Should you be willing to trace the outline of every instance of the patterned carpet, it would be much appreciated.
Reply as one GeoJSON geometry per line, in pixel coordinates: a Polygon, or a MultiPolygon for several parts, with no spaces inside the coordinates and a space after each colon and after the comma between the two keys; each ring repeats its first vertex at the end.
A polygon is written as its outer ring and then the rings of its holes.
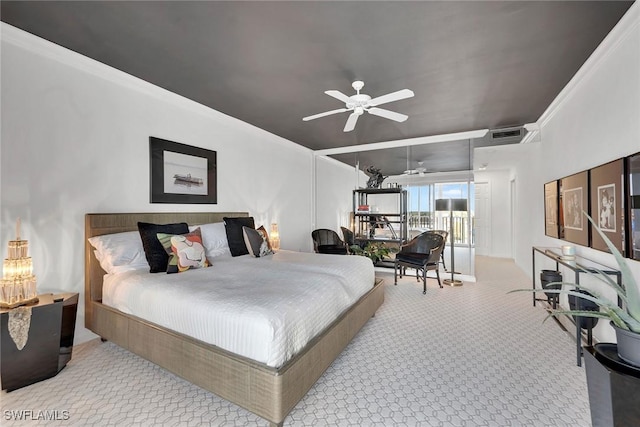
{"type": "MultiPolygon", "coordinates": [[[[285,426],[391,426],[590,426],[590,417],[584,369],[575,365],[575,342],[552,321],[542,323],[546,313],[540,307],[532,308],[530,294],[505,294],[510,289],[530,286],[530,280],[511,260],[476,257],[476,283],[439,289],[435,280],[429,280],[427,295],[422,295],[422,284],[407,276],[394,287],[392,271],[379,271],[386,283],[385,303],[285,421],[285,426]]],[[[1,425],[151,426],[160,425],[265,426],[266,421],[197,387],[114,345],[94,340],[74,348],[73,359],[59,375],[46,381],[9,393],[0,393],[1,425]],[[11,411],[58,411],[59,421],[18,421],[11,419],[11,411]]]]}

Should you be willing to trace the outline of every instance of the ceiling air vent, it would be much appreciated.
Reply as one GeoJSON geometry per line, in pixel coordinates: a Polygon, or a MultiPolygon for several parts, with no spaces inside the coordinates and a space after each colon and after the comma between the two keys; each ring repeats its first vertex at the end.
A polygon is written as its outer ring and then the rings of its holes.
{"type": "Polygon", "coordinates": [[[510,126],[512,127],[507,127],[492,129],[482,138],[476,139],[474,141],[474,147],[478,148],[482,147],[502,145],[513,144],[521,143],[520,142],[526,133],[526,130],[521,126],[510,126]]]}
{"type": "Polygon", "coordinates": [[[514,129],[510,129],[492,130],[491,133],[491,138],[494,139],[511,138],[518,137],[522,136],[522,128],[518,128],[514,129]]]}

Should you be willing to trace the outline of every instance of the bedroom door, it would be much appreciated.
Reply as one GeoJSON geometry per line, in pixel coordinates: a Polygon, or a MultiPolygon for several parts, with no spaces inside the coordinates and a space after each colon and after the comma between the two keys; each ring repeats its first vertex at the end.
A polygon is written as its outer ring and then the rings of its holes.
{"type": "Polygon", "coordinates": [[[475,182],[475,206],[476,210],[475,215],[475,225],[474,229],[475,235],[475,255],[490,255],[491,239],[491,207],[490,186],[490,182],[475,182]]]}

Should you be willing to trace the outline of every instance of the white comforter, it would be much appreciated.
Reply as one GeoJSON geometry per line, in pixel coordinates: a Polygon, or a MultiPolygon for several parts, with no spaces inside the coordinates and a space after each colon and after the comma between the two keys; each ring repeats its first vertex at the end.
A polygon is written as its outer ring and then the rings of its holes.
{"type": "Polygon", "coordinates": [[[255,258],[249,255],[221,260],[214,259],[211,267],[174,274],[152,274],[145,270],[136,270],[106,275],[103,288],[103,303],[117,309],[265,364],[272,367],[281,366],[304,347],[306,343],[328,326],[334,319],[372,288],[374,281],[374,267],[367,257],[330,255],[281,251],[271,256],[255,258]]]}

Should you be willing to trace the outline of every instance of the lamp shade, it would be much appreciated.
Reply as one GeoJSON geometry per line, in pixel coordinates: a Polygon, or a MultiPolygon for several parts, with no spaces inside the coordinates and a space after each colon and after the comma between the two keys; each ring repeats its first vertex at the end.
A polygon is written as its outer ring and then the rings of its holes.
{"type": "Polygon", "coordinates": [[[435,210],[438,211],[450,211],[451,199],[436,199],[435,202],[435,210]]]}
{"type": "Polygon", "coordinates": [[[467,199],[451,199],[451,210],[454,211],[467,211],[467,199]]]}
{"type": "Polygon", "coordinates": [[[467,199],[435,199],[435,211],[467,211],[467,199]]]}

